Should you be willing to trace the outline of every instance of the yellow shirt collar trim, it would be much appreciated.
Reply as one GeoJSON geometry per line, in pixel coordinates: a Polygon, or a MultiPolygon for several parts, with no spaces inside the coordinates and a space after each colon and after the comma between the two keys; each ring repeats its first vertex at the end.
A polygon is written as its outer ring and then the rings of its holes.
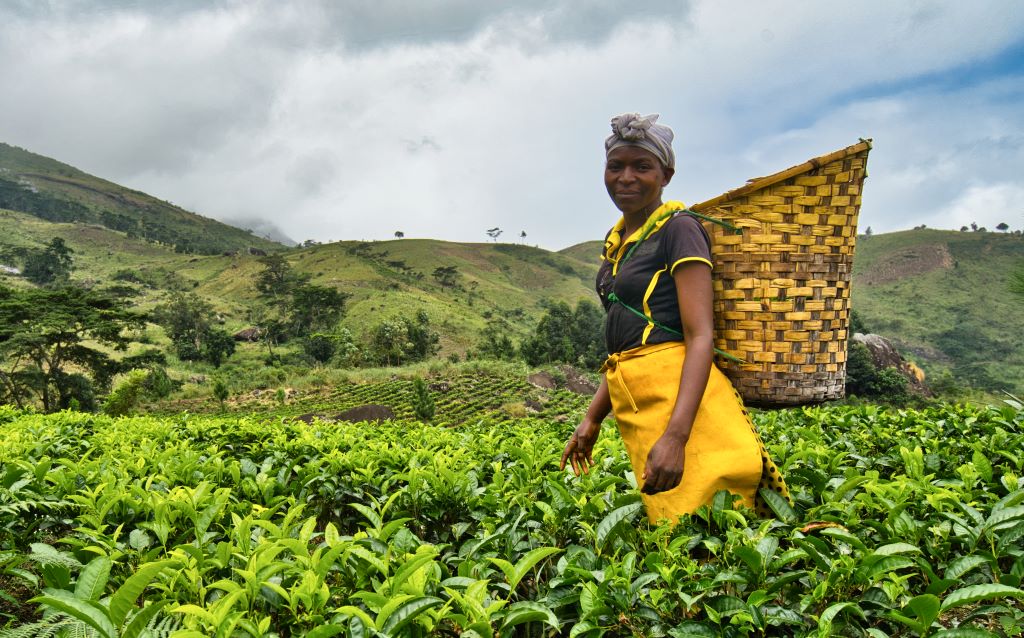
{"type": "Polygon", "coordinates": [[[619,219],[609,233],[604,245],[602,259],[609,261],[613,264],[613,274],[616,274],[619,260],[624,253],[625,247],[636,241],[646,233],[650,236],[659,230],[673,216],[664,214],[672,210],[683,210],[687,207],[680,201],[671,200],[665,202],[658,208],[650,214],[645,224],[635,231],[623,243],[621,235],[625,224],[624,216],[619,219]]]}

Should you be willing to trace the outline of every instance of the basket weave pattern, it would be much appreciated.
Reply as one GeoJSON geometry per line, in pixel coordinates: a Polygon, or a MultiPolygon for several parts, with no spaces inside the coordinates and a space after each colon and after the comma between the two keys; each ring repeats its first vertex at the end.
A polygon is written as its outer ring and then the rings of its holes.
{"type": "Polygon", "coordinates": [[[715,298],[715,346],[747,363],[741,364],[724,359],[719,364],[748,404],[766,406],[802,405],[840,398],[844,395],[850,303],[850,284],[859,210],[870,140],[767,177],[693,207],[697,211],[726,221],[742,230],[740,235],[711,222],[704,225],[712,238],[715,298]]]}

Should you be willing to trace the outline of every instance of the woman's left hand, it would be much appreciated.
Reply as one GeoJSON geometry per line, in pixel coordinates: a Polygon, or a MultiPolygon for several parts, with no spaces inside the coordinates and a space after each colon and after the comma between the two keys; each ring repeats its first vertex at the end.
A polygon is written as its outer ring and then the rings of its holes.
{"type": "Polygon", "coordinates": [[[663,435],[653,446],[648,455],[642,479],[644,483],[641,492],[647,494],[654,494],[670,490],[679,485],[683,474],[685,459],[685,449],[686,441],[675,436],[663,435]]]}

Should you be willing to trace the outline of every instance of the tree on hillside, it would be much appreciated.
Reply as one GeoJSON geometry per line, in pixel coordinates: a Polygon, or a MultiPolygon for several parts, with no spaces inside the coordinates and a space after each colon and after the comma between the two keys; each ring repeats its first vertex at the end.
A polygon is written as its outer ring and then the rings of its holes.
{"type": "Polygon", "coordinates": [[[331,332],[344,313],[346,300],[351,296],[333,287],[308,283],[311,275],[295,273],[281,254],[274,254],[260,259],[265,269],[257,275],[256,288],[266,306],[252,311],[252,319],[261,330],[271,358],[275,357],[273,346],[292,338],[304,338],[317,331],[331,332]]]}
{"type": "Polygon", "coordinates": [[[597,367],[605,357],[603,330],[603,313],[594,303],[585,300],[579,302],[575,311],[563,302],[549,303],[547,311],[538,323],[533,334],[521,344],[520,350],[528,363],[534,365],[559,362],[590,367],[597,367]]]}
{"type": "Polygon", "coordinates": [[[498,319],[489,321],[482,334],[482,340],[477,347],[477,356],[501,360],[515,360],[518,355],[517,348],[509,336],[510,330],[506,321],[498,319]]]}
{"type": "Polygon", "coordinates": [[[976,222],[972,222],[970,225],[971,230],[976,232],[977,230],[978,232],[978,226],[976,222]]]}
{"type": "Polygon", "coordinates": [[[72,251],[61,237],[54,237],[43,250],[27,252],[24,263],[23,275],[30,281],[38,285],[58,285],[67,282],[73,269],[72,251]]]}
{"type": "Polygon", "coordinates": [[[371,333],[371,354],[378,364],[390,366],[407,364],[425,360],[436,354],[439,349],[439,335],[431,329],[428,315],[421,309],[414,319],[404,317],[387,320],[377,325],[371,333]]]}
{"type": "Polygon", "coordinates": [[[405,236],[404,232],[400,231],[395,231],[394,236],[397,239],[401,239],[405,236]]]}
{"type": "Polygon", "coordinates": [[[21,291],[0,288],[0,402],[11,402],[25,408],[36,399],[46,413],[67,407],[81,395],[90,394],[94,387],[107,388],[114,374],[124,367],[109,355],[107,349],[124,350],[130,342],[129,332],[145,325],[143,316],[128,311],[124,302],[100,293],[75,287],[63,287],[21,291]]]}
{"type": "Polygon", "coordinates": [[[504,232],[500,228],[496,227],[485,231],[488,236],[492,238],[492,240],[496,242],[498,236],[499,236],[504,232]]]}
{"type": "Polygon", "coordinates": [[[346,302],[351,295],[333,287],[311,284],[304,284],[292,288],[289,309],[289,326],[290,334],[297,336],[305,336],[316,330],[331,330],[344,314],[346,302]]]}
{"type": "Polygon", "coordinates": [[[432,275],[442,288],[455,288],[457,285],[459,275],[457,267],[453,265],[448,266],[442,266],[438,267],[433,271],[432,275]]]}
{"type": "Polygon", "coordinates": [[[1004,222],[1000,222],[996,227],[996,229],[1005,232],[1009,230],[1009,225],[1004,222]]]}
{"type": "Polygon", "coordinates": [[[214,326],[211,321],[215,311],[210,304],[193,293],[173,292],[167,301],[155,308],[153,314],[154,321],[161,326],[172,341],[176,356],[183,361],[206,361],[217,367],[228,357],[234,353],[236,344],[231,334],[221,328],[214,326]]]}
{"type": "Polygon", "coordinates": [[[527,236],[527,234],[524,229],[524,231],[521,231],[520,235],[519,235],[521,242],[521,243],[525,243],[525,239],[527,236]]]}
{"type": "Polygon", "coordinates": [[[276,303],[289,296],[291,289],[296,286],[304,284],[310,279],[309,275],[295,273],[285,258],[280,253],[273,253],[260,258],[259,262],[263,265],[263,269],[256,277],[255,287],[258,293],[264,298],[276,303]]]}
{"type": "Polygon", "coordinates": [[[969,230],[967,226],[961,226],[960,231],[961,232],[966,232],[969,230]]]}

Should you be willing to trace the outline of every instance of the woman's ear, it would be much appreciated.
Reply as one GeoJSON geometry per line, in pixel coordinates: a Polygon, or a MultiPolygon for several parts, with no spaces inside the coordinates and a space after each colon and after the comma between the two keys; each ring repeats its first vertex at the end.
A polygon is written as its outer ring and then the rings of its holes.
{"type": "Polygon", "coordinates": [[[662,185],[663,187],[668,185],[673,177],[675,172],[674,168],[663,167],[664,179],[662,185]]]}

